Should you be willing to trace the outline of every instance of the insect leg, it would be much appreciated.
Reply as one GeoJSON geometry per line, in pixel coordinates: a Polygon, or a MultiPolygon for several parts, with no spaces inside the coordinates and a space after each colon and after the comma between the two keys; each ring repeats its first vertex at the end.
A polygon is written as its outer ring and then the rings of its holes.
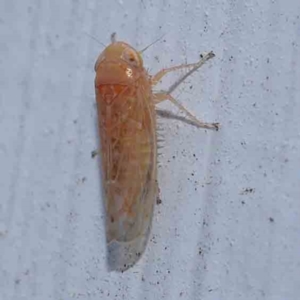
{"type": "Polygon", "coordinates": [[[188,115],[192,121],[196,123],[199,127],[210,129],[214,129],[214,130],[218,131],[219,127],[219,123],[206,123],[197,119],[194,115],[190,112],[181,104],[173,97],[167,92],[160,92],[154,94],[154,100],[155,104],[157,104],[163,101],[167,100],[171,101],[174,105],[178,107],[179,109],[180,110],[188,115]]]}
{"type": "Polygon", "coordinates": [[[197,70],[207,61],[215,56],[215,55],[212,51],[204,55],[201,55],[201,58],[199,62],[191,64],[185,64],[165,69],[163,69],[157,73],[157,74],[152,77],[152,86],[154,86],[167,74],[174,71],[182,69],[186,69],[190,68],[192,69],[188,72],[178,80],[169,88],[168,93],[170,93],[174,91],[185,79],[197,70]]]}

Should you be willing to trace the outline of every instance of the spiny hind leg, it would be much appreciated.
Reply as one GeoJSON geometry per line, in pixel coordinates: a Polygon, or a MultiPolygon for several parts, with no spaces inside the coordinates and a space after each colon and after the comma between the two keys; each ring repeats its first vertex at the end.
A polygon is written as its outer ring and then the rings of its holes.
{"type": "Polygon", "coordinates": [[[212,51],[204,55],[201,55],[201,58],[199,62],[190,64],[184,64],[164,69],[163,69],[153,76],[151,80],[152,86],[153,86],[157,85],[162,78],[169,73],[175,71],[182,69],[190,69],[190,71],[188,72],[172,85],[168,91],[168,93],[170,93],[176,89],[185,79],[197,70],[207,61],[215,56],[215,55],[212,51]]]}
{"type": "Polygon", "coordinates": [[[166,100],[168,100],[174,104],[180,110],[188,115],[190,119],[194,122],[200,127],[209,129],[213,129],[217,131],[218,131],[219,127],[219,123],[207,123],[202,121],[198,119],[181,104],[173,97],[167,92],[160,92],[154,94],[154,103],[157,104],[166,100]]]}

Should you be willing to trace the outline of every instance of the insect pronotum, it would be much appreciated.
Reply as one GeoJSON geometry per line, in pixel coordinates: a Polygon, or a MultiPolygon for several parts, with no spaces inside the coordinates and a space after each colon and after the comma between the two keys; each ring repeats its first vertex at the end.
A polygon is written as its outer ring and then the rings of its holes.
{"type": "Polygon", "coordinates": [[[111,42],[99,56],[95,64],[95,87],[101,147],[102,179],[106,217],[107,262],[109,270],[124,271],[134,265],[145,250],[150,231],[154,206],[158,192],[157,179],[157,142],[155,105],[165,100],[169,100],[189,117],[195,123],[200,127],[218,130],[218,123],[205,123],[199,120],[175,99],[170,95],[185,79],[198,69],[208,60],[214,56],[213,51],[202,56],[199,62],[191,64],[185,64],[161,70],[154,76],[149,75],[143,65],[141,53],[125,42],[116,41],[113,33],[111,42]],[[166,91],[153,93],[152,89],[166,74],[181,69],[190,70],[178,80],[166,91]]]}

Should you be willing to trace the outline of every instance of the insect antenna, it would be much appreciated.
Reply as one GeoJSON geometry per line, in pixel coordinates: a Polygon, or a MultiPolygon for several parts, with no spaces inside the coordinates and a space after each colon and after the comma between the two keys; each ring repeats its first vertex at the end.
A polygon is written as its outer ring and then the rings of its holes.
{"type": "Polygon", "coordinates": [[[101,42],[93,36],[86,32],[83,32],[92,39],[96,41],[97,43],[101,45],[105,48],[107,47],[101,42]]]}
{"type": "Polygon", "coordinates": [[[138,52],[141,54],[144,52],[150,47],[162,39],[165,35],[164,33],[162,36],[147,46],[138,52]]]}

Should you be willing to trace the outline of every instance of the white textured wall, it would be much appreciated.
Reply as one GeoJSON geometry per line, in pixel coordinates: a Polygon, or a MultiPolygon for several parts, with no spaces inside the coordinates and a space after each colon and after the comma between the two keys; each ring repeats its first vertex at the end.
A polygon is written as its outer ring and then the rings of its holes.
{"type": "MultiPolygon", "coordinates": [[[[108,1],[33,0],[23,1],[1,0],[0,8],[0,300],[43,299],[218,299],[299,299],[300,273],[300,42],[300,0],[262,0],[236,1],[232,0],[174,1],[108,1]],[[165,143],[160,160],[159,176],[162,204],[156,207],[152,234],[145,254],[139,264],[123,274],[106,272],[103,218],[100,194],[100,183],[97,160],[91,159],[90,152],[97,148],[96,113],[94,102],[94,62],[101,48],[86,32],[107,45],[112,31],[117,31],[119,37],[140,49],[166,32],[165,40],[156,44],[145,53],[145,63],[153,73],[166,66],[197,60],[200,52],[213,50],[217,56],[191,78],[174,95],[198,116],[207,121],[219,121],[223,126],[219,132],[207,132],[174,120],[161,120],[165,130],[165,143]]],[[[173,81],[171,76],[165,80],[165,87],[173,81]]],[[[176,112],[168,103],[161,106],[176,112]]]]}

